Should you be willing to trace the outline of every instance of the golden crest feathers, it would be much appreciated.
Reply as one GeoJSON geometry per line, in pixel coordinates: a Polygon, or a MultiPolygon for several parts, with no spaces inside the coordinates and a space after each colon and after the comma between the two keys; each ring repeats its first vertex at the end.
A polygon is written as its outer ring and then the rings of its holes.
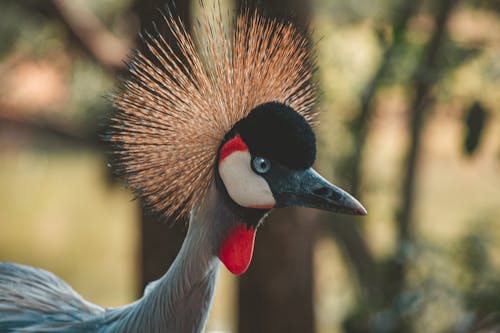
{"type": "Polygon", "coordinates": [[[137,193],[154,209],[170,217],[186,214],[206,192],[214,178],[217,152],[226,133],[255,107],[265,102],[276,101],[289,105],[311,122],[315,116],[313,109],[315,98],[315,89],[312,76],[314,66],[307,37],[297,31],[292,24],[266,18],[254,11],[244,10],[237,18],[231,34],[226,33],[220,15],[211,24],[207,14],[203,14],[194,37],[203,34],[203,44],[199,38],[194,39],[181,22],[171,14],[165,18],[165,24],[175,39],[178,54],[161,35],[149,36],[144,40],[148,52],[138,52],[129,65],[129,78],[125,81],[121,90],[112,97],[116,109],[111,119],[111,134],[109,139],[113,145],[117,171],[137,193]]]}

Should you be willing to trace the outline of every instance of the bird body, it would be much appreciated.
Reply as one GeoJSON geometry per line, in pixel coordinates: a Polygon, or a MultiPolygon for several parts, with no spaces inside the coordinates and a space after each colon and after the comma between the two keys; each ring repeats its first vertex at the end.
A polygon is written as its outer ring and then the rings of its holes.
{"type": "Polygon", "coordinates": [[[312,169],[316,153],[316,142],[312,127],[315,117],[313,110],[314,88],[311,77],[313,68],[307,40],[295,30],[291,24],[265,19],[256,12],[246,10],[237,19],[233,36],[228,38],[220,20],[212,28],[204,16],[202,29],[208,36],[199,54],[195,43],[180,21],[171,15],[165,18],[165,23],[173,34],[181,52],[180,59],[161,35],[145,37],[148,54],[138,52],[129,66],[130,76],[113,98],[116,109],[112,117],[108,139],[114,146],[113,168],[151,208],[169,218],[190,213],[188,232],[178,255],[169,269],[160,279],[148,285],[142,298],[131,304],[117,308],[103,308],[87,302],[65,283],[49,272],[16,264],[0,263],[0,332],[138,332],[195,333],[203,331],[212,301],[221,261],[232,274],[244,274],[251,262],[256,231],[272,208],[301,206],[352,214],[367,214],[361,204],[347,193],[324,179],[312,169]]]}
{"type": "MultiPolygon", "coordinates": [[[[194,214],[189,225],[187,235],[179,254],[170,268],[164,276],[148,285],[141,299],[124,307],[106,309],[87,302],[63,281],[51,273],[43,270],[26,266],[6,263],[0,264],[0,332],[96,332],[100,333],[123,332],[165,332],[169,333],[184,332],[201,332],[205,324],[213,296],[220,267],[220,262],[217,256],[217,243],[221,241],[219,235],[214,234],[213,224],[206,221],[194,221],[198,216],[194,214]],[[168,314],[177,314],[173,318],[168,314]]],[[[197,215],[224,225],[238,223],[239,217],[234,214],[231,209],[227,209],[214,184],[208,192],[204,207],[197,215]]]]}

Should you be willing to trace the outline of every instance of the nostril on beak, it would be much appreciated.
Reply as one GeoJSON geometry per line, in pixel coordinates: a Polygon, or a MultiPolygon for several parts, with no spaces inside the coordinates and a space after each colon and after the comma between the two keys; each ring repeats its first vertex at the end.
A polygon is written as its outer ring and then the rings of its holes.
{"type": "Polygon", "coordinates": [[[313,189],[312,193],[323,198],[330,200],[334,202],[338,202],[342,200],[343,195],[342,194],[327,187],[319,187],[321,188],[313,189]]]}
{"type": "Polygon", "coordinates": [[[322,187],[320,188],[314,189],[312,192],[313,194],[324,197],[324,196],[328,196],[330,193],[330,189],[329,189],[326,187],[322,187]]]}

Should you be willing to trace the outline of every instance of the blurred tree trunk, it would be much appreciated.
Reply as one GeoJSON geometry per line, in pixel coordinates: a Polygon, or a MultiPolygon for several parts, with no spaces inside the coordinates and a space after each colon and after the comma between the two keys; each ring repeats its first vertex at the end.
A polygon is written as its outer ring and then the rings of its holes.
{"type": "MultiPolygon", "coordinates": [[[[384,47],[383,54],[378,68],[366,85],[360,97],[360,110],[351,125],[351,129],[354,141],[354,148],[350,155],[346,157],[344,164],[347,166],[342,174],[346,176],[348,182],[347,187],[354,196],[361,200],[361,188],[363,177],[361,168],[366,139],[370,129],[369,124],[373,111],[373,101],[380,86],[391,65],[396,49],[404,40],[408,22],[420,5],[420,1],[402,1],[395,11],[392,24],[393,40],[389,45],[386,41],[381,41],[384,47]]],[[[370,307],[378,307],[386,303],[384,296],[385,292],[381,282],[386,280],[380,276],[379,270],[359,227],[358,218],[350,216],[336,216],[334,221],[329,221],[330,227],[348,262],[352,263],[353,272],[356,276],[361,294],[359,297],[370,307]]],[[[330,219],[330,215],[326,215],[324,219],[330,219]]]]}
{"type": "MultiPolygon", "coordinates": [[[[414,201],[416,174],[425,109],[430,107],[431,99],[430,93],[438,78],[439,73],[438,58],[448,18],[454,5],[458,1],[452,0],[447,0],[436,3],[435,29],[431,38],[423,53],[419,64],[413,77],[413,84],[415,93],[410,108],[410,121],[411,131],[410,146],[406,163],[402,191],[401,214],[397,217],[398,227],[398,247],[395,254],[387,263],[373,267],[373,281],[378,283],[369,289],[367,304],[370,309],[368,313],[355,313],[345,324],[346,332],[373,332],[373,325],[369,319],[377,312],[384,311],[392,314],[393,318],[381,324],[386,326],[385,332],[408,332],[412,330],[401,315],[406,310],[395,307],[397,298],[404,292],[407,262],[406,254],[412,238],[411,223],[414,201]],[[376,276],[382,274],[377,281],[376,276]]],[[[354,123],[353,129],[356,133],[355,144],[356,148],[351,160],[353,193],[359,194],[361,179],[360,167],[369,119],[372,109],[371,104],[377,88],[390,63],[395,48],[404,38],[408,21],[419,7],[420,1],[403,1],[401,10],[393,25],[394,41],[392,45],[385,50],[383,59],[378,70],[368,84],[361,99],[361,111],[354,123]]],[[[365,281],[360,277],[360,283],[370,283],[369,279],[365,281]]],[[[362,271],[357,269],[358,277],[362,271]]]]}
{"type": "Polygon", "coordinates": [[[413,207],[415,195],[415,185],[421,140],[421,136],[425,111],[432,103],[432,97],[431,90],[438,81],[440,76],[439,63],[439,56],[445,35],[447,23],[453,8],[458,1],[454,0],[444,0],[439,2],[435,20],[435,29],[431,39],[426,48],[422,56],[420,63],[413,75],[415,95],[410,109],[411,139],[406,165],[406,173],[404,178],[403,189],[402,213],[399,219],[399,237],[403,242],[411,239],[411,220],[413,213],[413,207]]]}
{"type": "Polygon", "coordinates": [[[351,187],[352,194],[356,197],[360,196],[360,192],[362,180],[361,163],[362,165],[362,153],[364,149],[369,128],[369,121],[373,112],[373,100],[380,85],[391,64],[396,49],[404,40],[408,21],[419,7],[420,1],[416,0],[414,1],[402,1],[400,7],[396,11],[393,19],[392,30],[393,40],[390,45],[386,45],[388,41],[381,41],[385,46],[379,67],[364,88],[360,98],[361,102],[360,110],[357,116],[353,121],[352,126],[352,130],[354,134],[354,147],[349,165],[349,169],[350,173],[348,177],[351,183],[351,187]]]}
{"type": "MultiPolygon", "coordinates": [[[[436,3],[437,8],[435,19],[435,28],[432,36],[422,55],[420,62],[413,76],[414,83],[414,97],[410,109],[410,121],[411,131],[410,146],[404,170],[406,170],[403,181],[403,194],[400,211],[401,213],[398,217],[399,254],[403,259],[407,248],[412,239],[411,225],[415,200],[415,186],[416,182],[422,131],[424,123],[425,111],[432,106],[432,89],[438,81],[440,76],[439,61],[439,57],[446,31],[446,26],[453,8],[458,1],[454,0],[444,0],[436,3]]],[[[403,284],[404,273],[399,274],[400,281],[395,280],[397,286],[403,284]]],[[[400,269],[404,271],[405,260],[402,260],[400,269]]]]}
{"type": "Polygon", "coordinates": [[[295,23],[300,29],[308,29],[312,9],[310,0],[237,0],[237,5],[240,7],[247,4],[249,8],[257,8],[264,15],[268,17],[285,19],[295,23]]]}
{"type": "Polygon", "coordinates": [[[244,333],[257,332],[261,333],[282,332],[314,332],[313,289],[313,249],[316,231],[313,215],[310,211],[303,209],[281,209],[273,212],[260,229],[257,236],[253,261],[248,271],[239,278],[239,318],[238,333],[244,333]]]}
{"type": "MultiPolygon", "coordinates": [[[[180,248],[186,232],[186,227],[183,222],[167,221],[167,223],[162,223],[161,218],[149,214],[142,208],[140,227],[141,231],[140,248],[140,289],[141,293],[146,285],[153,280],[157,279],[164,274],[175,258],[180,248]]],[[[152,22],[155,21],[159,30],[167,39],[171,39],[160,15],[158,9],[165,10],[165,0],[136,0],[133,9],[140,21],[141,31],[146,30],[153,31],[153,27],[152,22]]],[[[177,13],[184,22],[189,26],[190,19],[190,1],[186,0],[176,0],[175,3],[177,13]]],[[[141,47],[141,41],[137,44],[141,47]]]]}
{"type": "MultiPolygon", "coordinates": [[[[281,332],[294,333],[315,332],[313,304],[313,249],[315,237],[316,224],[311,216],[311,211],[300,209],[285,209],[274,211],[259,231],[257,236],[253,261],[248,271],[239,278],[239,310],[238,333],[276,333],[281,332]]],[[[251,6],[256,6],[266,16],[273,17],[286,18],[293,21],[301,27],[307,27],[311,9],[310,1],[296,0],[267,0],[265,1],[241,1],[237,4],[247,3],[251,6]]]]}
{"type": "Polygon", "coordinates": [[[454,7],[458,1],[454,0],[443,0],[435,4],[436,8],[434,17],[435,27],[432,35],[422,54],[418,65],[413,76],[413,83],[414,95],[409,109],[410,115],[409,123],[411,132],[409,149],[404,167],[405,172],[403,179],[402,197],[397,216],[398,245],[395,254],[389,263],[385,280],[385,291],[386,307],[392,307],[391,311],[397,315],[397,320],[389,332],[411,332],[411,325],[403,315],[408,309],[401,305],[395,309],[396,300],[405,292],[405,283],[408,266],[412,259],[409,255],[413,244],[413,233],[412,229],[413,209],[415,201],[417,174],[422,133],[426,111],[432,107],[433,101],[432,90],[439,80],[440,74],[439,58],[442,48],[448,20],[454,7]]]}

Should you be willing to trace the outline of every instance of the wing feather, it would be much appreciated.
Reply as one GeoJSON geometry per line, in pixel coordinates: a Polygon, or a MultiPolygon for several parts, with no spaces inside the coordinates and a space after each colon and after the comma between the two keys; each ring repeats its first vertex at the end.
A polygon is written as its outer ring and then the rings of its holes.
{"type": "Polygon", "coordinates": [[[0,263],[0,332],[15,332],[19,330],[27,332],[36,331],[44,331],[48,328],[66,327],[70,324],[82,323],[103,314],[105,309],[86,301],[65,282],[50,272],[40,269],[12,263],[0,263]]]}

